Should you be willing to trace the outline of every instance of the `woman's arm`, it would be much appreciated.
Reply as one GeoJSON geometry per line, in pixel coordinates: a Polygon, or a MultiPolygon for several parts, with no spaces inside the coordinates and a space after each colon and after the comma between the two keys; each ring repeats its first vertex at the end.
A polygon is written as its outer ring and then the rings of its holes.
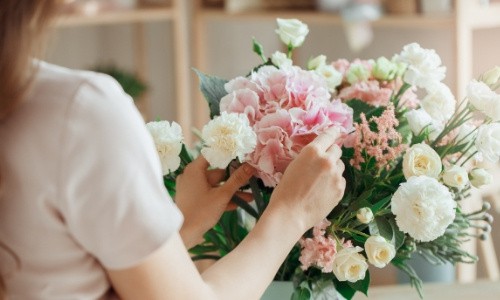
{"type": "Polygon", "coordinates": [[[301,153],[290,165],[284,175],[281,182],[274,192],[269,205],[262,217],[244,241],[229,254],[218,261],[201,275],[196,270],[178,234],[170,238],[161,249],[147,258],[137,266],[123,270],[110,270],[109,275],[116,290],[123,299],[258,299],[263,293],[289,251],[304,232],[324,218],[340,201],[345,187],[345,182],[341,175],[343,171],[343,166],[340,160],[340,149],[334,143],[338,133],[331,131],[322,135],[309,145],[305,147],[301,153]]]}

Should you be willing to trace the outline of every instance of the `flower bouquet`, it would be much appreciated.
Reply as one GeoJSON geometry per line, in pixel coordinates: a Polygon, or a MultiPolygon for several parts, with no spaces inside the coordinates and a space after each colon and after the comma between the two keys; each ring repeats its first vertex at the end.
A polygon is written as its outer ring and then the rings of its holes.
{"type": "MultiPolygon", "coordinates": [[[[333,289],[349,300],[358,291],[366,294],[370,283],[369,264],[382,269],[390,263],[409,275],[411,283],[421,295],[421,280],[407,261],[416,252],[434,264],[466,262],[473,263],[478,259],[461,248],[461,243],[471,238],[485,238],[491,229],[487,203],[479,211],[465,212],[460,208],[472,190],[491,182],[491,176],[480,164],[497,162],[500,155],[500,96],[494,90],[500,86],[500,68],[493,69],[468,85],[466,99],[457,102],[447,86],[441,82],[445,76],[445,68],[435,50],[423,49],[417,43],[406,45],[400,53],[391,58],[380,57],[375,60],[337,60],[329,63],[324,55],[310,59],[305,69],[295,65],[291,59],[293,50],[302,44],[308,32],[307,26],[300,21],[278,19],[277,33],[287,47],[287,53],[275,52],[268,58],[258,41],[253,40],[253,50],[263,61],[248,74],[228,81],[198,72],[202,91],[209,105],[211,120],[200,133],[201,143],[197,152],[204,156],[214,168],[230,169],[243,162],[251,164],[257,171],[246,188],[253,193],[254,202],[249,204],[235,196],[232,200],[241,207],[236,211],[225,213],[217,225],[205,235],[205,242],[191,249],[194,259],[221,257],[233,249],[246,235],[265,209],[273,191],[290,162],[319,134],[331,127],[337,127],[343,136],[337,142],[342,146],[346,189],[342,200],[327,218],[304,235],[297,243],[274,279],[294,281],[294,299],[309,299],[333,289]],[[474,233],[469,228],[479,228],[484,232],[474,233]]],[[[148,124],[163,162],[165,184],[171,193],[175,194],[175,178],[191,160],[194,152],[183,145],[181,130],[177,124],[163,121],[148,124]]]]}

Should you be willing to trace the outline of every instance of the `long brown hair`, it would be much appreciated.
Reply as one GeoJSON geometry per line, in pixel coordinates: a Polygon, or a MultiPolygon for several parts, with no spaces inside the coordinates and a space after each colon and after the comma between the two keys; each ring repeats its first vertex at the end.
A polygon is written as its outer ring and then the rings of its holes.
{"type": "Polygon", "coordinates": [[[21,100],[28,87],[34,71],[34,67],[32,63],[32,58],[41,52],[43,46],[44,34],[54,12],[57,4],[57,0],[2,0],[2,4],[0,10],[0,120],[7,116],[15,107],[17,103],[21,100]]]}
{"type": "MultiPolygon", "coordinates": [[[[0,11],[0,122],[11,113],[22,99],[25,93],[28,89],[32,78],[36,69],[32,62],[33,57],[37,56],[43,48],[43,42],[45,33],[49,23],[56,10],[58,0],[2,0],[0,11]]],[[[2,278],[0,276],[0,299],[5,299],[5,289],[2,278]]],[[[10,249],[0,241],[0,246],[10,252],[10,249]]],[[[1,193],[2,175],[0,172],[0,191],[1,193]]]]}

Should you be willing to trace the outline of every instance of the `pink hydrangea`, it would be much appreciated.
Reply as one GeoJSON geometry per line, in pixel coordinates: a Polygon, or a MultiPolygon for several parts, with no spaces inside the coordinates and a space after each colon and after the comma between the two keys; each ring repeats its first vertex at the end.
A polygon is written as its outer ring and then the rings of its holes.
{"type": "Polygon", "coordinates": [[[228,94],[220,100],[220,111],[244,113],[248,118],[257,136],[257,145],[254,151],[247,156],[246,160],[257,169],[258,177],[262,179],[266,186],[273,187],[277,185],[288,165],[300,152],[302,148],[327,129],[333,126],[339,127],[340,131],[345,134],[352,131],[353,113],[352,109],[338,100],[331,101],[326,80],[313,71],[307,71],[295,66],[278,69],[273,66],[264,66],[247,78],[239,77],[232,80],[224,86],[228,94]]]}

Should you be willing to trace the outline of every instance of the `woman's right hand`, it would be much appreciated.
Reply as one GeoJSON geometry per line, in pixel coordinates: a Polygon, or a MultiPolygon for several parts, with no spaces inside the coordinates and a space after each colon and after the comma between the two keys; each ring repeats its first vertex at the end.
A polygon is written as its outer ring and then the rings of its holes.
{"type": "Polygon", "coordinates": [[[301,152],[288,167],[283,176],[280,182],[273,192],[269,206],[272,213],[285,213],[290,214],[290,220],[297,221],[299,226],[305,231],[314,226],[327,216],[332,209],[338,204],[344,193],[346,183],[342,175],[345,166],[341,160],[341,148],[335,143],[340,134],[337,128],[332,128],[320,135],[312,142],[303,148],[301,152]]]}

